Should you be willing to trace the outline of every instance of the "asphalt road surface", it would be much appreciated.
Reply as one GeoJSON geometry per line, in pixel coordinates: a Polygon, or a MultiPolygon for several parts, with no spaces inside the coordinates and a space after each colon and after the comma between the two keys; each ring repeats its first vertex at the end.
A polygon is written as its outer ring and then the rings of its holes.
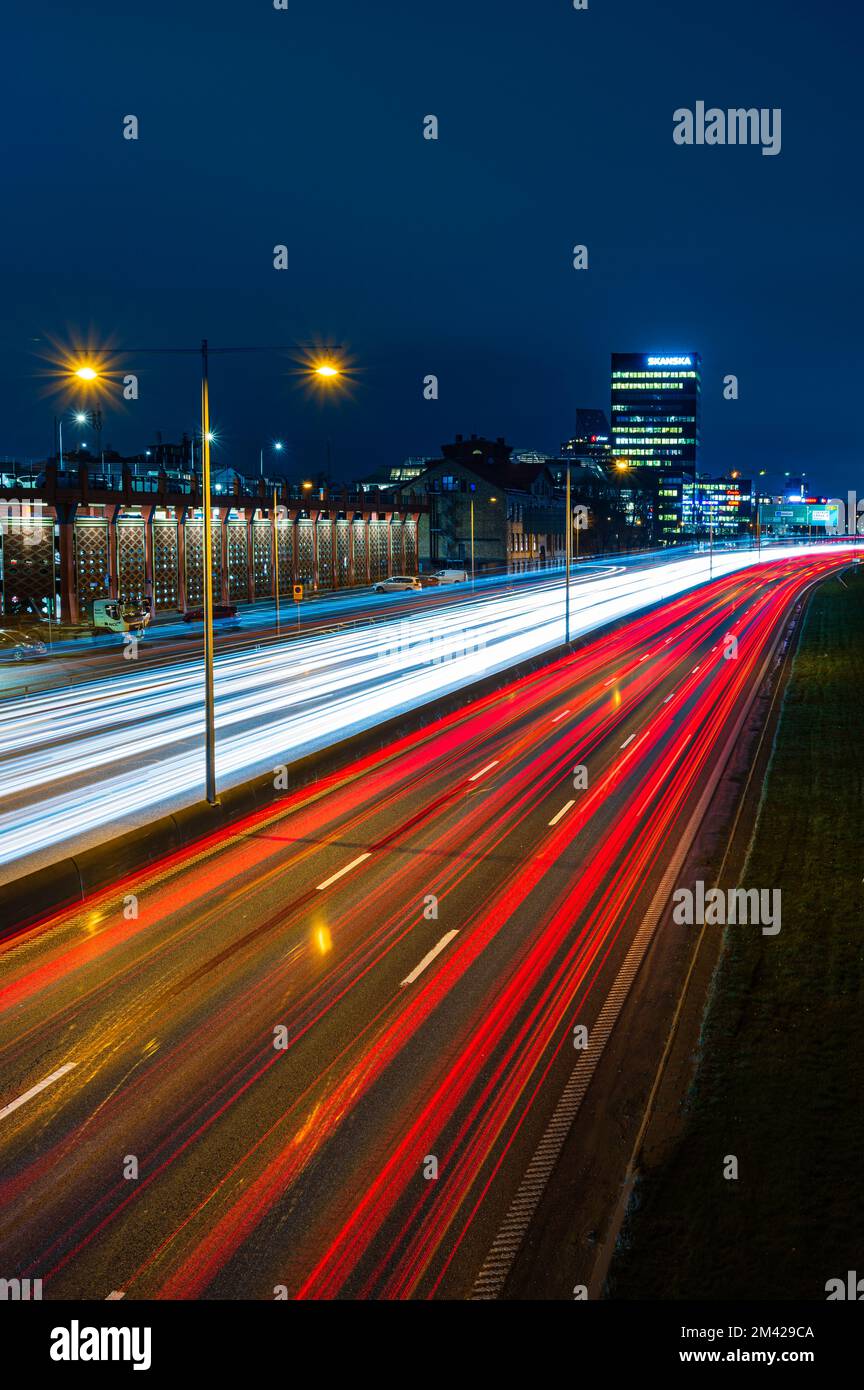
{"type": "Polygon", "coordinates": [[[841,556],[812,555],[734,574],[675,598],[654,612],[363,760],[204,845],[105,892],[0,947],[0,1274],[43,1279],[44,1298],[466,1298],[573,1064],[573,1028],[595,1020],[673,845],[801,588],[845,562],[841,556]]]}
{"type": "MultiPolygon", "coordinates": [[[[223,789],[291,762],[348,735],[414,709],[562,643],[564,636],[564,586],[558,575],[540,582],[499,583],[472,594],[452,590],[437,602],[415,593],[410,617],[402,614],[405,596],[393,595],[392,619],[371,626],[368,622],[220,652],[215,674],[218,787],[223,789]]],[[[112,675],[0,703],[0,883],[143,825],[159,815],[203,799],[204,757],[203,673],[201,659],[129,660],[115,647],[112,675]]],[[[633,564],[583,568],[572,581],[571,636],[583,634],[706,582],[711,564],[714,576],[769,563],[765,550],[759,565],[754,552],[728,552],[633,564]]],[[[799,547],[799,559],[821,552],[799,547]]]]}

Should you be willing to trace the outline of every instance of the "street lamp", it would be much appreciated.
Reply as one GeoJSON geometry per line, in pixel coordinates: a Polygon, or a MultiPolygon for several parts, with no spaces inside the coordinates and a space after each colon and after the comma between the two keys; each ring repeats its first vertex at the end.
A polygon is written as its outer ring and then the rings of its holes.
{"type": "MultiPolygon", "coordinates": [[[[475,584],[475,506],[474,493],[472,492],[470,499],[470,545],[471,573],[472,591],[475,584]]],[[[490,504],[496,504],[498,500],[497,495],[492,495],[487,499],[490,504]]]]}
{"type": "MultiPolygon", "coordinates": [[[[212,565],[211,444],[214,438],[210,423],[209,384],[209,354],[293,352],[303,345],[234,347],[209,349],[208,339],[202,339],[199,347],[147,347],[99,349],[87,352],[89,356],[114,357],[121,355],[201,355],[202,494],[204,531],[204,646],[205,668],[205,792],[208,804],[217,805],[215,750],[214,643],[212,565]]],[[[93,382],[100,378],[100,372],[88,362],[75,367],[65,366],[68,373],[86,382],[93,382]]],[[[340,375],[340,369],[325,361],[313,368],[320,377],[335,377],[340,375]]]]}
{"type": "MultiPolygon", "coordinates": [[[[262,446],[259,452],[259,458],[260,476],[264,477],[264,448],[262,446]]],[[[273,442],[271,446],[274,452],[281,453],[284,449],[284,445],[282,441],[277,440],[273,442]]]]}
{"type": "Polygon", "coordinates": [[[565,642],[569,644],[570,638],[570,589],[571,567],[572,535],[571,480],[571,470],[569,460],[566,467],[566,487],[565,520],[566,531],[565,542],[565,567],[566,571],[565,586],[565,642]]]}

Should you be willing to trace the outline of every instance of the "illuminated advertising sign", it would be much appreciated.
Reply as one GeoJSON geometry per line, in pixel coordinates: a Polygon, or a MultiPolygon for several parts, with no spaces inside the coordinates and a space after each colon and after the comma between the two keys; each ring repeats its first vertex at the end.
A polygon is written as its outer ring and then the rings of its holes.
{"type": "Polygon", "coordinates": [[[661,367],[688,367],[692,366],[692,358],[689,356],[671,356],[667,357],[655,356],[650,356],[647,360],[648,366],[661,367]]]}

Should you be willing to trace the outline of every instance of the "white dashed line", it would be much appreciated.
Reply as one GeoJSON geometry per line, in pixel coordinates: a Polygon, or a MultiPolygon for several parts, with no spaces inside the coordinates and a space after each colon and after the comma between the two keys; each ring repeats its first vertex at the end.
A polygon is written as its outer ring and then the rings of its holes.
{"type": "Polygon", "coordinates": [[[427,954],[407,977],[400,984],[404,986],[413,983],[437,956],[449,943],[458,934],[458,930],[452,930],[443,936],[433,949],[427,954]]]}
{"type": "Polygon", "coordinates": [[[51,1074],[49,1076],[0,1110],[0,1120],[12,1113],[48,1087],[75,1067],[76,1063],[72,1062],[66,1064],[51,1074]]]}
{"type": "Polygon", "coordinates": [[[558,722],[569,714],[571,710],[566,709],[552,719],[553,724],[558,722]]]}
{"type": "Polygon", "coordinates": [[[620,747],[623,751],[635,738],[635,734],[631,734],[620,747]]]}
{"type": "Polygon", "coordinates": [[[469,782],[476,781],[499,764],[499,760],[494,760],[480,770],[469,778],[469,782]]]}
{"type": "Polygon", "coordinates": [[[548,824],[550,827],[554,827],[575,804],[575,799],[567,802],[548,824]]]}
{"type": "Polygon", "coordinates": [[[126,1296],[124,1291],[113,1291],[107,1296],[105,1301],[117,1301],[122,1299],[126,1296]]]}
{"type": "Polygon", "coordinates": [[[365,852],[346,865],[317,886],[317,891],[324,890],[371,856],[371,852],[365,852]]]}

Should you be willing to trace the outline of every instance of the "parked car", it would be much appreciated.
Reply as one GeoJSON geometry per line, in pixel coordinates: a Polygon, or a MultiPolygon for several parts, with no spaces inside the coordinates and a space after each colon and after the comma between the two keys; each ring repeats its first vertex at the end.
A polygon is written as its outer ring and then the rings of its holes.
{"type": "MultiPolygon", "coordinates": [[[[213,603],[213,617],[214,623],[218,623],[224,627],[238,627],[240,623],[237,612],[237,604],[213,603]]],[[[202,606],[184,611],[182,620],[187,623],[204,623],[204,608],[202,606]]]]}
{"type": "Polygon", "coordinates": [[[21,661],[41,659],[47,655],[47,648],[45,643],[34,634],[21,630],[0,629],[0,661],[21,661]]]}
{"type": "Polygon", "coordinates": [[[454,569],[446,568],[433,573],[430,577],[437,585],[441,585],[467,582],[469,577],[468,572],[462,569],[454,569]]]}
{"type": "Polygon", "coordinates": [[[416,591],[422,588],[420,581],[416,576],[403,576],[395,575],[377,583],[372,587],[376,593],[388,593],[404,591],[416,591]]]}

